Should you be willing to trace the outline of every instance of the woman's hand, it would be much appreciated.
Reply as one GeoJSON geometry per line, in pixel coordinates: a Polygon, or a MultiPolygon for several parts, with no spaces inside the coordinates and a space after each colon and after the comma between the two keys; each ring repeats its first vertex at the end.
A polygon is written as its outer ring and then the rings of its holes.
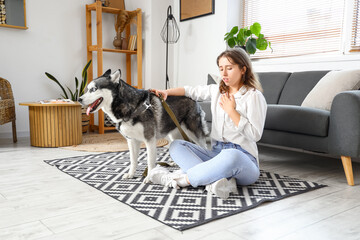
{"type": "Polygon", "coordinates": [[[162,96],[164,100],[166,100],[168,95],[167,90],[161,90],[153,89],[149,89],[149,91],[153,93],[157,96],[159,97],[160,95],[162,96]]]}
{"type": "Polygon", "coordinates": [[[238,126],[241,116],[236,110],[236,104],[234,96],[231,94],[223,94],[220,99],[220,107],[228,114],[230,118],[236,126],[238,126]]]}
{"type": "Polygon", "coordinates": [[[235,109],[236,105],[234,96],[231,94],[225,93],[227,94],[222,94],[221,98],[220,99],[220,106],[224,111],[230,115],[235,109]]]}

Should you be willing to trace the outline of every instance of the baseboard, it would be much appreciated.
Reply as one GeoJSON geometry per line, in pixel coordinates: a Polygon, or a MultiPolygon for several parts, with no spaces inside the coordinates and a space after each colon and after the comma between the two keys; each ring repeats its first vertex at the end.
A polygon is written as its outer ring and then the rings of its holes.
{"type": "MultiPolygon", "coordinates": [[[[13,137],[12,132],[3,132],[1,133],[0,134],[0,139],[6,139],[11,138],[13,137]]],[[[17,137],[28,137],[30,136],[30,132],[28,131],[19,131],[21,132],[17,132],[17,137]]]]}

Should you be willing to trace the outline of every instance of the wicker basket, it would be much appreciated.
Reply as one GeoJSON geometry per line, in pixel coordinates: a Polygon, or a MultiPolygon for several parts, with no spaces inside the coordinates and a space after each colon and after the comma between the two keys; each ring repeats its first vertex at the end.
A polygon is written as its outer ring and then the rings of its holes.
{"type": "Polygon", "coordinates": [[[86,110],[86,108],[82,108],[82,133],[87,133],[89,128],[90,115],[89,117],[86,113],[87,108],[86,110]]]}

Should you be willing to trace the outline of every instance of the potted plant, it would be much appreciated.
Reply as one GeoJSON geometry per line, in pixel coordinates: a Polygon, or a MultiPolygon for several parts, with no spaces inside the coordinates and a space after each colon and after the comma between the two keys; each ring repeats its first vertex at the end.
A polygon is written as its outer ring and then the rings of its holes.
{"type": "Polygon", "coordinates": [[[250,54],[255,54],[258,48],[258,50],[266,50],[268,46],[271,50],[271,43],[265,39],[264,35],[262,34],[261,33],[261,25],[257,22],[256,21],[253,25],[239,29],[238,26],[234,26],[231,30],[231,31],[225,34],[224,39],[227,43],[230,48],[237,47],[235,46],[240,47],[247,51],[250,54]]]}
{"type": "MultiPolygon", "coordinates": [[[[82,72],[82,80],[79,86],[79,81],[77,77],[75,77],[75,88],[76,89],[72,90],[67,86],[66,87],[68,91],[68,93],[66,90],[62,85],[54,76],[47,72],[45,72],[45,75],[51,80],[58,84],[61,89],[63,93],[61,96],[65,99],[70,99],[73,101],[78,101],[79,97],[81,97],[84,93],[85,88],[88,82],[88,76],[87,71],[92,61],[93,60],[89,60],[89,61],[85,66],[82,72]]],[[[82,108],[82,132],[85,133],[87,132],[89,123],[89,116],[86,115],[86,108],[82,108]]]]}

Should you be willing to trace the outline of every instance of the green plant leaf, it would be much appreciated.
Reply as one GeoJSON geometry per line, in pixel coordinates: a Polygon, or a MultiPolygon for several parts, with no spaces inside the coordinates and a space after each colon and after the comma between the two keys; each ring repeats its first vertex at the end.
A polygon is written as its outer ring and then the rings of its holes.
{"type": "Polygon", "coordinates": [[[250,29],[253,34],[258,37],[259,37],[259,35],[261,31],[261,25],[257,22],[254,23],[254,24],[250,26],[250,29]]]}
{"type": "Polygon", "coordinates": [[[79,97],[78,94],[79,92],[77,88],[74,94],[74,101],[78,101],[79,97]]]}
{"type": "Polygon", "coordinates": [[[79,97],[83,95],[84,94],[84,90],[88,82],[88,75],[87,71],[90,66],[90,65],[92,62],[91,58],[85,66],[82,72],[82,80],[79,91],[79,97]]]}
{"type": "Polygon", "coordinates": [[[67,100],[68,97],[67,93],[64,88],[56,78],[50,74],[46,72],[45,71],[45,75],[50,79],[59,85],[62,90],[64,94],[64,97],[65,95],[67,100]]]}
{"type": "Polygon", "coordinates": [[[82,82],[79,90],[79,97],[81,97],[84,93],[85,88],[87,84],[87,73],[86,76],[82,82]]]}
{"type": "Polygon", "coordinates": [[[247,38],[245,35],[246,30],[245,28],[241,28],[239,31],[238,35],[237,36],[237,40],[240,46],[245,46],[246,42],[246,38],[247,38]]]}
{"type": "Polygon", "coordinates": [[[256,45],[257,49],[262,50],[266,50],[268,45],[268,43],[266,39],[264,38],[258,38],[256,42],[256,45]]]}
{"type": "Polygon", "coordinates": [[[238,31],[238,26],[234,26],[229,33],[230,35],[234,36],[238,31]]]}
{"type": "Polygon", "coordinates": [[[82,76],[84,79],[85,74],[86,74],[89,67],[92,61],[91,58],[85,66],[82,72],[82,76]]]}
{"type": "Polygon", "coordinates": [[[75,97],[77,101],[78,97],[78,92],[79,92],[78,88],[79,84],[79,79],[78,81],[77,77],[75,77],[75,97]]]}
{"type": "Polygon", "coordinates": [[[244,33],[245,38],[250,37],[252,34],[251,30],[246,30],[244,33]]]}
{"type": "Polygon", "coordinates": [[[72,102],[73,101],[77,101],[77,100],[74,94],[68,86],[67,89],[69,90],[71,97],[72,102]]]}
{"type": "Polygon", "coordinates": [[[74,92],[68,87],[66,86],[70,94],[70,98],[65,89],[55,77],[50,74],[46,72],[45,73],[47,77],[58,84],[62,90],[64,94],[60,96],[64,97],[62,98],[70,99],[74,101],[77,101],[80,96],[84,93],[84,90],[88,82],[87,77],[88,79],[88,75],[87,71],[90,66],[92,62],[92,60],[89,60],[85,66],[82,72],[82,79],[81,83],[79,81],[77,77],[75,77],[75,88],[74,92]],[[79,84],[79,82],[80,83],[80,87],[79,84]]]}
{"type": "Polygon", "coordinates": [[[232,28],[230,32],[229,32],[224,35],[224,40],[227,41],[230,39],[234,38],[234,36],[238,31],[238,27],[236,26],[232,28]]]}
{"type": "Polygon", "coordinates": [[[236,45],[234,38],[232,38],[227,41],[229,42],[227,42],[229,47],[232,48],[236,45]]]}
{"type": "Polygon", "coordinates": [[[250,54],[254,54],[256,51],[256,39],[254,38],[249,39],[246,43],[246,51],[250,54]]]}

